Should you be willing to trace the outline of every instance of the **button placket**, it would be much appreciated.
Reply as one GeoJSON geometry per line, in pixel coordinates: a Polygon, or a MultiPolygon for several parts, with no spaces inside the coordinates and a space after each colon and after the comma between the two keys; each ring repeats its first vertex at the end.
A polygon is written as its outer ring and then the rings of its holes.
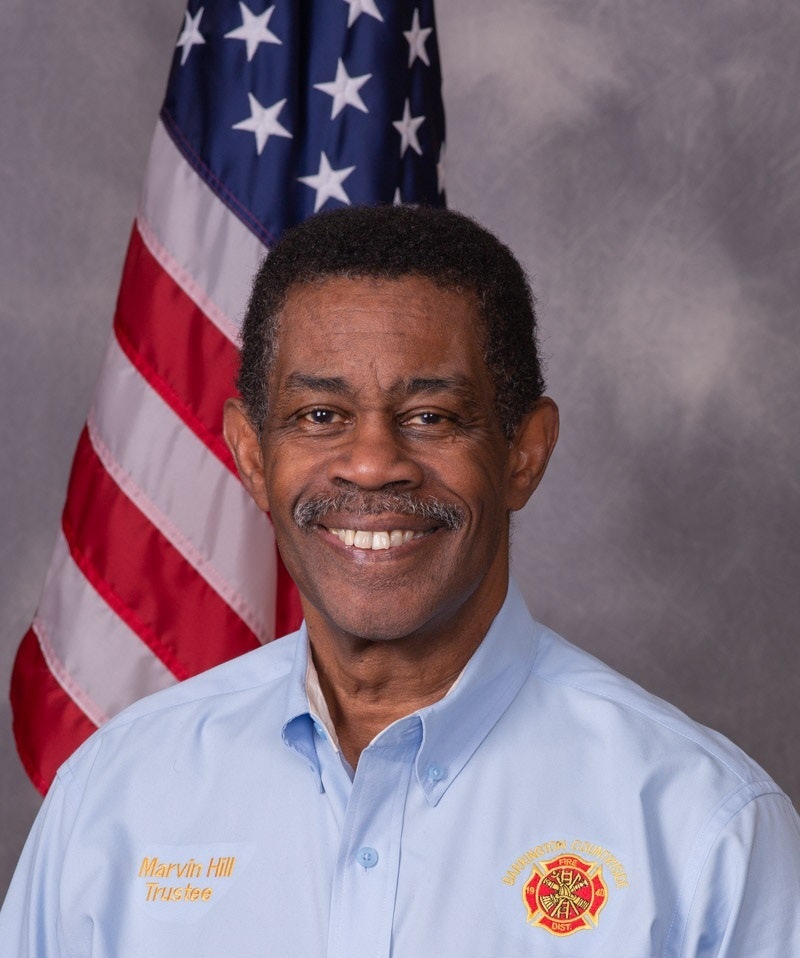
{"type": "Polygon", "coordinates": [[[332,890],[328,952],[329,958],[350,958],[354,955],[368,954],[373,958],[389,958],[400,857],[400,846],[406,798],[419,741],[396,745],[372,745],[361,754],[347,808],[332,890]]]}

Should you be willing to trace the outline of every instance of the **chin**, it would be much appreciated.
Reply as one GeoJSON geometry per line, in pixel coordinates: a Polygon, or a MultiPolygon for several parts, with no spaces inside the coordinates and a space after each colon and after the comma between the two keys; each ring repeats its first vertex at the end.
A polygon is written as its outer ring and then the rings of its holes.
{"type": "Polygon", "coordinates": [[[376,610],[371,607],[369,611],[359,615],[352,607],[345,611],[334,610],[330,613],[322,613],[337,630],[353,637],[367,641],[381,642],[398,640],[417,632],[424,624],[425,616],[397,615],[387,618],[384,609],[376,610]]]}
{"type": "Polygon", "coordinates": [[[427,601],[417,593],[415,601],[408,601],[408,597],[399,595],[399,590],[374,590],[365,594],[359,590],[338,589],[332,594],[318,593],[307,597],[314,610],[313,617],[319,617],[340,633],[368,641],[380,642],[397,640],[414,634],[423,629],[436,615],[436,601],[427,601]]]}

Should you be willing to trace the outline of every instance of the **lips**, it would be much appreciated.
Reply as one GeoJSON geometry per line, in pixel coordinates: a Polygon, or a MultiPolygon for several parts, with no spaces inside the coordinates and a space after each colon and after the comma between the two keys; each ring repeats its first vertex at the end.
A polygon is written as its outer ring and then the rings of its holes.
{"type": "Polygon", "coordinates": [[[422,531],[416,531],[407,529],[381,530],[377,531],[357,530],[349,528],[328,528],[329,532],[337,536],[344,545],[353,547],[358,549],[375,551],[384,550],[399,546],[413,539],[423,537],[426,533],[422,531]]]}

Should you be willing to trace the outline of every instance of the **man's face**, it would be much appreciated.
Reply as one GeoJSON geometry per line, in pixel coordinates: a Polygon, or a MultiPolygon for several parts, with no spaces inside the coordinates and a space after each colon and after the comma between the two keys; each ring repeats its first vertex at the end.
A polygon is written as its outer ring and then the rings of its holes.
{"type": "Polygon", "coordinates": [[[483,359],[474,299],[415,276],[392,281],[336,279],[293,288],[281,313],[276,356],[269,387],[269,412],[262,437],[263,475],[256,498],[270,512],[281,554],[301,593],[309,626],[371,640],[389,640],[447,630],[478,618],[491,620],[502,602],[507,587],[508,511],[522,506],[533,487],[521,496],[513,477],[520,453],[505,438],[495,410],[493,385],[483,359]]]}

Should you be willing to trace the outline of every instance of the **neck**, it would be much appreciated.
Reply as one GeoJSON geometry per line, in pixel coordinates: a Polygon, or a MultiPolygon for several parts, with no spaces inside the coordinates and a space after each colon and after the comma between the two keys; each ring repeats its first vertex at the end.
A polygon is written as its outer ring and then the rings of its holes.
{"type": "Polygon", "coordinates": [[[483,610],[482,614],[459,617],[462,621],[430,634],[422,634],[389,640],[373,640],[342,634],[328,628],[313,615],[307,616],[310,645],[321,688],[345,758],[354,769],[361,753],[374,737],[395,721],[436,702],[445,696],[483,639],[502,602],[483,610]]]}

